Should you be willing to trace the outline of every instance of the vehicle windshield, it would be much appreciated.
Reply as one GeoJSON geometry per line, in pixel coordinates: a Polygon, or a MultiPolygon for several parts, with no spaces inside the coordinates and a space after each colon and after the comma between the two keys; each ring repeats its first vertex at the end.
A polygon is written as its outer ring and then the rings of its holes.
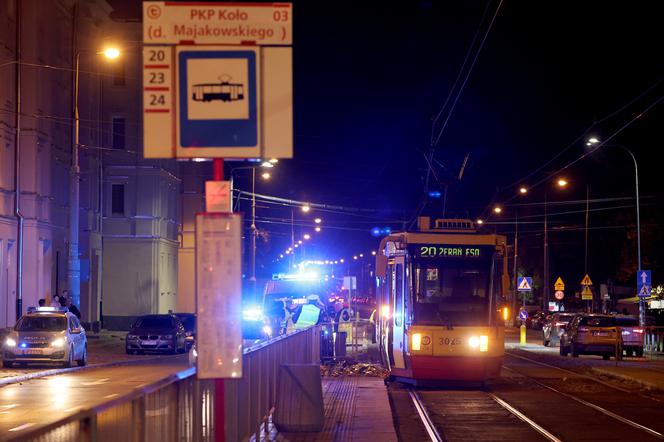
{"type": "Polygon", "coordinates": [[[590,316],[588,317],[583,317],[581,320],[579,325],[585,326],[598,327],[612,327],[616,325],[616,318],[612,317],[596,317],[590,316]]]}
{"type": "Polygon", "coordinates": [[[629,327],[634,326],[638,326],[639,322],[637,318],[629,317],[617,317],[616,320],[617,325],[625,327],[625,326],[629,327]]]}
{"type": "Polygon", "coordinates": [[[16,325],[16,331],[61,331],[66,329],[67,322],[65,316],[23,316],[16,325]]]}
{"type": "Polygon", "coordinates": [[[489,306],[490,260],[457,259],[459,260],[436,259],[434,260],[417,260],[413,262],[413,270],[414,322],[420,325],[486,325],[489,319],[488,310],[489,306]]]}
{"type": "Polygon", "coordinates": [[[133,328],[154,328],[158,329],[163,328],[172,328],[174,325],[173,318],[165,316],[146,316],[148,317],[139,318],[133,328]]]}

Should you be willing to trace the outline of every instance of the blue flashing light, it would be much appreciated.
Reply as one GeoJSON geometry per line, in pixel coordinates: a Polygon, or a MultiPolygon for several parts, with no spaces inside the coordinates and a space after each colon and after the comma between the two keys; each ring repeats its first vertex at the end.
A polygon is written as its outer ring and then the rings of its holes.
{"type": "Polygon", "coordinates": [[[429,191],[428,194],[429,197],[432,198],[440,198],[442,195],[440,191],[429,191]]]}
{"type": "Polygon", "coordinates": [[[27,348],[27,344],[24,342],[23,341],[20,345],[21,348],[27,348]]]}
{"type": "Polygon", "coordinates": [[[371,229],[371,232],[372,236],[377,237],[381,235],[381,229],[379,227],[375,227],[371,229]]]}
{"type": "Polygon", "coordinates": [[[372,227],[371,232],[372,236],[377,237],[391,234],[391,228],[389,227],[372,227]]]}
{"type": "Polygon", "coordinates": [[[243,317],[243,320],[248,321],[262,321],[263,319],[263,312],[261,308],[256,306],[245,308],[242,313],[243,317]]]}

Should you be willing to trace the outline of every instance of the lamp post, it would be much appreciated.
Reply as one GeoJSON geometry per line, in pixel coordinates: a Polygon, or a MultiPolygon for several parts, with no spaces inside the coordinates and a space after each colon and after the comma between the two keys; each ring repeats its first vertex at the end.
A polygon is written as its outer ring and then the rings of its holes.
{"type": "MultiPolygon", "coordinates": [[[[80,55],[85,52],[90,52],[86,50],[78,50],[74,58],[73,113],[74,124],[72,138],[72,155],[70,171],[69,200],[69,238],[68,261],[68,288],[74,305],[81,306],[80,291],[80,268],[79,245],[79,216],[80,194],[79,178],[80,170],[78,155],[79,143],[79,77],[80,55]]],[[[101,52],[96,52],[97,55],[103,54],[108,59],[117,59],[120,55],[120,51],[116,48],[108,48],[101,52]]]]}
{"type": "MultiPolygon", "coordinates": [[[[641,239],[640,216],[639,182],[638,173],[638,164],[632,151],[626,147],[621,145],[609,145],[609,147],[617,147],[623,149],[631,158],[634,166],[635,176],[635,187],[636,209],[637,235],[637,279],[641,269],[642,262],[641,259],[641,239]]],[[[641,327],[645,327],[645,302],[643,298],[639,298],[639,323],[641,327]]],[[[598,139],[592,136],[586,143],[587,146],[591,146],[600,143],[598,139]]]]}

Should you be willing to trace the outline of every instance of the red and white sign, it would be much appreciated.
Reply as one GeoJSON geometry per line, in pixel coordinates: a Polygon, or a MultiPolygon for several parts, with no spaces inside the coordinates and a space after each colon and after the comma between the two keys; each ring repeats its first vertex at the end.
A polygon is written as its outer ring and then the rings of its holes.
{"type": "Polygon", "coordinates": [[[205,194],[206,212],[211,213],[232,212],[231,207],[230,181],[206,181],[205,186],[205,194]]]}
{"type": "Polygon", "coordinates": [[[173,133],[171,129],[174,124],[174,89],[173,62],[173,51],[171,46],[152,46],[143,48],[143,97],[144,129],[144,157],[149,158],[173,157],[173,133]]]}
{"type": "Polygon", "coordinates": [[[202,44],[245,44],[268,45],[292,45],[292,3],[195,3],[164,1],[143,1],[143,44],[177,44],[181,43],[202,44]]]}
{"type": "Polygon", "coordinates": [[[554,295],[556,300],[562,300],[564,297],[564,292],[559,290],[557,291],[556,291],[554,295]]]}

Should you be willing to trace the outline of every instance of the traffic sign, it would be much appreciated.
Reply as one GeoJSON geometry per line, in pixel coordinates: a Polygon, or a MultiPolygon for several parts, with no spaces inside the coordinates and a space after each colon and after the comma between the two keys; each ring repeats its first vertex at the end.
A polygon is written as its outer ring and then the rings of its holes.
{"type": "Polygon", "coordinates": [[[639,270],[637,273],[637,295],[640,297],[646,297],[650,296],[651,292],[652,283],[651,276],[651,270],[639,270]]]}
{"type": "Polygon", "coordinates": [[[564,291],[565,287],[565,285],[561,277],[558,277],[554,284],[554,289],[557,291],[564,291]]]}
{"type": "Polygon", "coordinates": [[[586,274],[582,280],[581,283],[581,285],[588,286],[593,285],[593,284],[588,274],[586,274]]]}
{"type": "Polygon", "coordinates": [[[525,310],[520,310],[519,314],[519,318],[524,321],[527,320],[528,316],[528,312],[525,310]]]}
{"type": "Polygon", "coordinates": [[[593,299],[593,295],[591,290],[590,289],[589,285],[584,285],[584,287],[582,291],[582,300],[591,300],[593,299]]]}
{"type": "Polygon", "coordinates": [[[517,283],[517,290],[520,291],[531,291],[532,289],[532,277],[519,277],[517,283]]]}
{"type": "Polygon", "coordinates": [[[560,290],[557,290],[554,295],[554,297],[558,300],[562,300],[564,297],[564,292],[560,290]]]}
{"type": "Polygon", "coordinates": [[[178,44],[185,41],[191,44],[223,44],[284,45],[292,45],[292,3],[213,3],[162,1],[143,1],[143,39],[145,44],[178,44]]]}
{"type": "Polygon", "coordinates": [[[205,181],[205,204],[207,213],[224,213],[224,212],[228,213],[232,212],[232,198],[230,192],[230,181],[205,181]]]}

